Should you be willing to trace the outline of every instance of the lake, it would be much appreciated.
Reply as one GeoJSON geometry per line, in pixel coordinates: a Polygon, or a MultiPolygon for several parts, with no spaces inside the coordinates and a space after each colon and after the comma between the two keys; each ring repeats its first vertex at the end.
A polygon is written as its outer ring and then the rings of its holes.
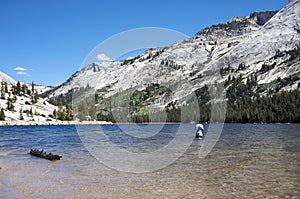
{"type": "Polygon", "coordinates": [[[176,133],[181,126],[190,135],[194,135],[194,124],[169,124],[165,125],[157,124],[144,125],[148,129],[142,133],[140,129],[143,125],[125,124],[119,125],[114,125],[68,126],[22,126],[0,127],[0,198],[142,198],[300,198],[300,124],[225,124],[221,135],[210,152],[205,157],[199,158],[199,151],[205,144],[210,132],[206,136],[203,140],[191,140],[187,148],[180,157],[176,158],[182,148],[176,146],[172,141],[176,139],[176,133]],[[32,156],[28,154],[30,148],[44,149],[48,152],[62,155],[62,159],[58,161],[50,161],[32,156]],[[129,156],[121,156],[108,154],[120,150],[126,151],[137,158],[132,160],[129,156]],[[99,150],[95,144],[102,145],[104,153],[94,153],[90,150],[99,150]],[[108,142],[118,146],[115,151],[106,147],[108,142]],[[147,158],[150,154],[160,157],[150,162],[147,158]],[[103,139],[97,129],[102,129],[108,140],[103,139]],[[171,163],[166,155],[173,154],[175,158],[171,163]],[[83,127],[87,133],[77,133],[83,127]],[[158,154],[154,152],[167,150],[167,152],[158,154]],[[163,148],[173,143],[173,147],[163,148]],[[134,165],[134,171],[130,165],[134,165]]]}

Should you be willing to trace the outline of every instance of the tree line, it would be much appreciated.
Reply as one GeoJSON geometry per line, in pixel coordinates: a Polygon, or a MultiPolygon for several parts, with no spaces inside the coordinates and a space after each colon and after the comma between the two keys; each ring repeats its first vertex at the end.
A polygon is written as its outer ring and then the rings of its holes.
{"type": "Polygon", "coordinates": [[[277,123],[275,122],[286,123],[288,122],[293,123],[300,123],[300,101],[299,103],[300,96],[299,83],[297,89],[292,91],[279,91],[283,86],[281,85],[291,85],[299,79],[295,77],[287,77],[283,79],[278,78],[276,81],[275,91],[274,89],[267,90],[263,90],[268,94],[260,94],[261,89],[257,84],[257,80],[255,74],[253,74],[247,79],[246,83],[243,82],[241,76],[237,78],[231,78],[229,77],[225,85],[229,85],[226,92],[227,102],[227,107],[226,122],[236,123],[234,122],[243,123],[277,123]],[[256,86],[257,90],[255,93],[254,91],[256,86]]]}
{"type": "MultiPolygon", "coordinates": [[[[298,76],[294,76],[275,80],[275,88],[263,89],[264,85],[258,85],[257,80],[257,74],[253,73],[244,81],[242,76],[235,77],[229,76],[224,83],[225,88],[226,104],[227,109],[223,110],[224,106],[220,106],[220,109],[214,108],[214,118],[212,118],[212,102],[215,108],[222,104],[218,104],[211,99],[209,86],[205,85],[194,92],[199,109],[199,115],[195,115],[195,112],[193,104],[195,99],[191,98],[186,100],[185,106],[176,101],[172,101],[165,106],[164,110],[150,113],[138,111],[142,108],[145,107],[149,99],[159,93],[166,93],[171,95],[170,91],[157,84],[148,85],[145,90],[133,92],[127,102],[129,106],[128,110],[124,110],[127,115],[129,121],[140,123],[145,122],[190,122],[198,119],[209,122],[218,121],[223,115],[226,110],[226,115],[225,122],[232,123],[274,123],[278,122],[283,123],[300,123],[300,82],[297,89],[292,91],[285,91],[279,90],[284,86],[293,84],[299,80],[298,76]]],[[[82,95],[82,93],[94,93],[87,91],[92,88],[86,87],[72,93],[75,97],[77,117],[81,120],[102,120],[116,122],[119,110],[114,110],[115,105],[111,105],[117,101],[110,98],[104,98],[99,95],[91,96],[82,95]]],[[[56,105],[65,103],[67,107],[62,115],[57,117],[57,113],[54,113],[55,117],[62,119],[71,119],[71,105],[70,107],[71,91],[65,96],[60,96],[55,98],[56,105]]],[[[123,107],[121,104],[117,107],[123,107]]]]}
{"type": "Polygon", "coordinates": [[[300,105],[299,101],[300,97],[300,90],[295,90],[293,91],[285,91],[275,94],[271,96],[256,96],[255,98],[241,99],[234,102],[228,102],[226,120],[226,122],[236,123],[234,122],[243,123],[274,123],[278,122],[283,123],[300,123],[300,105]]]}

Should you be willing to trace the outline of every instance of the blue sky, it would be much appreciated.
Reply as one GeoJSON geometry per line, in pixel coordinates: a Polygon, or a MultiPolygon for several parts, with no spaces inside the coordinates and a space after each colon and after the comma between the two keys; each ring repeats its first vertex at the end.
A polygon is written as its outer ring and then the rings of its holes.
{"type": "Polygon", "coordinates": [[[32,82],[43,85],[56,85],[62,83],[76,71],[80,69],[82,63],[91,50],[104,40],[118,33],[135,28],[150,27],[161,27],[175,30],[192,37],[201,29],[211,25],[225,22],[234,16],[245,16],[254,11],[277,10],[282,9],[288,0],[213,0],[209,1],[193,0],[182,1],[176,0],[153,0],[149,1],[137,0],[120,1],[114,0],[105,1],[99,0],[0,0],[0,70],[18,81],[25,82],[32,82]]]}

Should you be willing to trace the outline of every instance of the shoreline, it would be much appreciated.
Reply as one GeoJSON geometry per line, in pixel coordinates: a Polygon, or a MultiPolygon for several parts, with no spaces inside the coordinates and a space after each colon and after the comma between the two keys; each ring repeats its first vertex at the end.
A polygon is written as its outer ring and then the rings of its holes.
{"type": "Polygon", "coordinates": [[[60,125],[87,125],[104,124],[113,124],[112,122],[100,121],[81,121],[83,122],[75,121],[0,121],[0,126],[51,126],[55,125],[59,126],[60,125]]]}
{"type": "MultiPolygon", "coordinates": [[[[140,123],[116,123],[104,121],[57,121],[23,121],[17,120],[19,121],[0,121],[0,127],[5,126],[51,126],[58,125],[56,126],[65,125],[90,125],[117,124],[197,124],[192,122],[190,123],[170,122],[160,122],[140,123]]],[[[270,123],[236,123],[224,122],[223,124],[269,124],[293,124],[293,123],[287,122],[285,123],[276,123],[278,122],[270,123]]],[[[211,123],[205,122],[202,124],[222,124],[222,123],[213,122],[211,123]]],[[[298,123],[294,123],[295,124],[299,124],[298,123]]]]}

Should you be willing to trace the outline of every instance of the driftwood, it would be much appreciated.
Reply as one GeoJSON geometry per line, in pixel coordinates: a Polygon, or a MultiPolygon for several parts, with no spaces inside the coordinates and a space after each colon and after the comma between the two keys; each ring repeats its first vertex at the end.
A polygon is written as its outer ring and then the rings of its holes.
{"type": "Polygon", "coordinates": [[[34,156],[43,158],[49,160],[53,161],[54,160],[59,160],[63,157],[59,155],[54,155],[50,153],[47,153],[42,150],[40,151],[37,149],[31,149],[29,153],[34,156]]]}

